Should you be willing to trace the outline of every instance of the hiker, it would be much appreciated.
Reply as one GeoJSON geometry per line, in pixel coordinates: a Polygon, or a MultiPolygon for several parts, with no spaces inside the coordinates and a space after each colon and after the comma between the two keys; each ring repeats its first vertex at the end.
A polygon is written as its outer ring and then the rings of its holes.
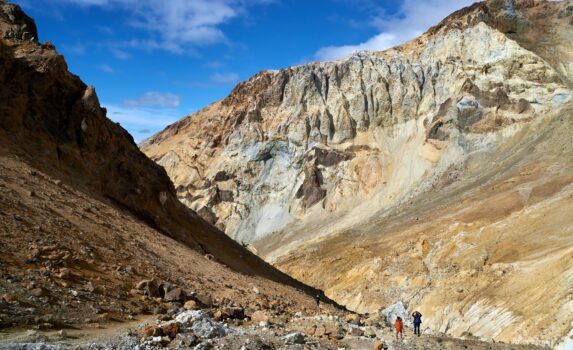
{"type": "Polygon", "coordinates": [[[397,317],[396,322],[395,320],[396,338],[397,340],[400,336],[400,339],[403,339],[403,322],[401,318],[402,317],[397,317]]]}
{"type": "Polygon", "coordinates": [[[315,298],[316,300],[317,308],[320,309],[320,295],[318,294],[317,293],[315,298]]]}
{"type": "Polygon", "coordinates": [[[413,314],[412,314],[414,321],[413,319],[414,327],[414,334],[417,334],[419,337],[420,335],[420,326],[422,322],[421,317],[422,319],[422,315],[420,312],[416,311],[415,310],[413,314]]]}

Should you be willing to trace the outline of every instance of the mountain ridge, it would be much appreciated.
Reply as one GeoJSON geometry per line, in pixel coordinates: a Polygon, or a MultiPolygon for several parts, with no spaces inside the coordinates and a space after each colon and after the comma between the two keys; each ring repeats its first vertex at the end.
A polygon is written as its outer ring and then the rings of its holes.
{"type": "Polygon", "coordinates": [[[140,145],[143,151],[165,169],[176,185],[179,199],[236,240],[250,243],[252,250],[288,273],[322,289],[335,300],[359,312],[373,312],[400,300],[418,305],[428,317],[429,329],[461,336],[465,329],[480,337],[506,341],[554,344],[569,332],[567,280],[571,266],[567,258],[573,223],[554,216],[534,222],[535,210],[546,213],[545,205],[566,217],[566,210],[553,207],[557,201],[567,208],[571,169],[566,134],[571,131],[573,41],[570,34],[573,8],[568,2],[489,0],[455,12],[419,38],[383,52],[360,53],[343,60],[302,65],[276,71],[263,71],[237,86],[229,96],[181,120],[140,145]],[[566,278],[551,285],[550,293],[522,301],[521,307],[511,301],[518,285],[525,290],[539,272],[566,278]],[[554,329],[541,331],[544,318],[538,306],[556,303],[559,310],[554,329]],[[492,232],[504,224],[504,239],[496,239],[492,232]],[[543,270],[542,257],[558,268],[543,270]],[[512,248],[510,243],[522,239],[529,243],[512,248]],[[499,292],[488,290],[487,283],[498,286],[499,292]],[[543,172],[542,164],[552,171],[543,172]]]}

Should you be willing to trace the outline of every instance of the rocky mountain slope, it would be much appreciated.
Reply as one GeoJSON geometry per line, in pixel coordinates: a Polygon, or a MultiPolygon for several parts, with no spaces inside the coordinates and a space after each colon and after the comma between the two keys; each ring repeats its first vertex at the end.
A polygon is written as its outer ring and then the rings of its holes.
{"type": "Polygon", "coordinates": [[[100,107],[94,88],[86,86],[78,77],[68,72],[64,59],[49,42],[39,43],[35,24],[18,6],[0,2],[0,328],[32,324],[41,329],[68,327],[73,325],[125,320],[147,313],[165,314],[168,310],[181,308],[185,301],[194,301],[197,307],[239,308],[248,314],[262,309],[285,315],[314,308],[316,291],[280,272],[201,219],[177,200],[174,188],[164,170],[146,157],[123,128],[107,119],[105,109],[100,107]]]}
{"type": "Polygon", "coordinates": [[[357,311],[373,311],[402,300],[426,314],[425,329],[459,335],[466,333],[499,340],[555,345],[573,329],[571,288],[573,272],[572,152],[573,10],[571,1],[491,0],[457,11],[416,40],[383,52],[357,54],[345,60],[304,65],[277,71],[265,71],[238,85],[228,97],[174,124],[141,145],[142,150],[164,168],[174,182],[179,199],[236,240],[250,243],[253,250],[291,275],[322,289],[331,297],[357,311]]]}

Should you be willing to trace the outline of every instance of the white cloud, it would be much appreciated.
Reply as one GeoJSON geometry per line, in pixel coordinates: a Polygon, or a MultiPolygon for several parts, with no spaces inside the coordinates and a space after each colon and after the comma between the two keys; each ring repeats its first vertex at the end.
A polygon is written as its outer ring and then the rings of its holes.
{"type": "Polygon", "coordinates": [[[180,97],[174,94],[170,93],[148,92],[135,99],[127,99],[121,102],[123,106],[130,107],[140,107],[163,108],[176,108],[180,105],[181,99],[180,97]]]}
{"type": "Polygon", "coordinates": [[[122,60],[126,60],[132,57],[131,56],[131,55],[125,51],[113,45],[111,45],[110,44],[109,49],[112,55],[118,59],[122,60]]]}
{"type": "Polygon", "coordinates": [[[102,71],[102,72],[111,74],[115,72],[115,70],[110,66],[106,64],[99,64],[97,68],[102,71]]]}
{"type": "Polygon", "coordinates": [[[325,61],[334,60],[347,57],[358,51],[379,51],[396,45],[402,42],[400,37],[393,33],[381,33],[366,41],[366,42],[355,45],[337,46],[325,47],[320,49],[315,55],[316,58],[321,61],[325,61]]]}
{"type": "Polygon", "coordinates": [[[339,59],[347,57],[356,52],[361,51],[381,51],[400,44],[412,39],[418,36],[424,32],[430,27],[437,24],[444,18],[453,12],[464,7],[472,4],[475,0],[426,0],[422,1],[418,0],[403,0],[400,6],[400,10],[394,15],[390,16],[382,15],[372,18],[371,25],[380,30],[380,33],[362,43],[342,46],[333,46],[321,48],[315,54],[315,58],[322,61],[339,59]]]}
{"type": "Polygon", "coordinates": [[[162,130],[165,126],[173,123],[180,119],[183,114],[175,110],[169,109],[143,108],[138,107],[132,108],[105,103],[103,104],[107,109],[107,117],[115,122],[121,123],[120,125],[130,132],[137,144],[147,138],[152,134],[162,130]]]}
{"type": "Polygon", "coordinates": [[[148,49],[160,49],[175,53],[185,53],[194,46],[218,43],[229,41],[219,26],[235,18],[245,14],[248,7],[253,5],[272,2],[268,0],[52,0],[76,4],[82,6],[97,6],[107,8],[120,8],[128,11],[131,15],[128,19],[128,23],[134,27],[143,29],[149,33],[149,38],[140,41],[144,44],[149,45],[148,49]]]}
{"type": "Polygon", "coordinates": [[[233,84],[239,81],[239,75],[235,73],[216,73],[212,75],[211,74],[210,79],[211,81],[218,84],[233,84]]]}

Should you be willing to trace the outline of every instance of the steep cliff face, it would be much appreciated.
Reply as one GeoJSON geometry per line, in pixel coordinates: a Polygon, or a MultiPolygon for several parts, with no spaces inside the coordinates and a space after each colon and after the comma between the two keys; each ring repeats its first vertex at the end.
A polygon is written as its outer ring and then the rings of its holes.
{"type": "Polygon", "coordinates": [[[462,171],[464,162],[471,153],[490,150],[500,143],[499,134],[510,132],[541,116],[548,116],[571,100],[571,93],[563,77],[571,73],[568,13],[565,5],[523,1],[516,4],[495,1],[478,4],[454,14],[420,38],[403,46],[381,53],[360,54],[343,61],[310,64],[277,71],[265,71],[236,87],[230,96],[175,124],[145,142],[141,149],[165,168],[176,184],[179,198],[237,240],[253,241],[284,228],[288,224],[336,215],[356,206],[367,198],[376,197],[375,210],[392,206],[434,186],[442,186],[462,171]],[[543,42],[556,42],[562,34],[559,49],[541,49],[543,56],[520,45],[528,39],[535,46],[534,36],[544,38],[543,42]],[[552,21],[540,32],[537,24],[552,21]]]}
{"type": "Polygon", "coordinates": [[[460,335],[465,332],[508,341],[553,344],[571,330],[571,294],[573,221],[570,217],[572,170],[570,147],[573,69],[573,4],[567,2],[494,0],[476,4],[453,14],[419,38],[384,52],[358,54],[341,61],[308,64],[277,71],[265,71],[238,85],[229,96],[165,129],[140,146],[145,153],[164,167],[175,183],[179,199],[236,240],[250,242],[258,253],[288,273],[326,290],[328,295],[356,310],[371,312],[402,299],[425,313],[428,329],[460,335]],[[551,304],[554,312],[543,309],[551,304]]]}

